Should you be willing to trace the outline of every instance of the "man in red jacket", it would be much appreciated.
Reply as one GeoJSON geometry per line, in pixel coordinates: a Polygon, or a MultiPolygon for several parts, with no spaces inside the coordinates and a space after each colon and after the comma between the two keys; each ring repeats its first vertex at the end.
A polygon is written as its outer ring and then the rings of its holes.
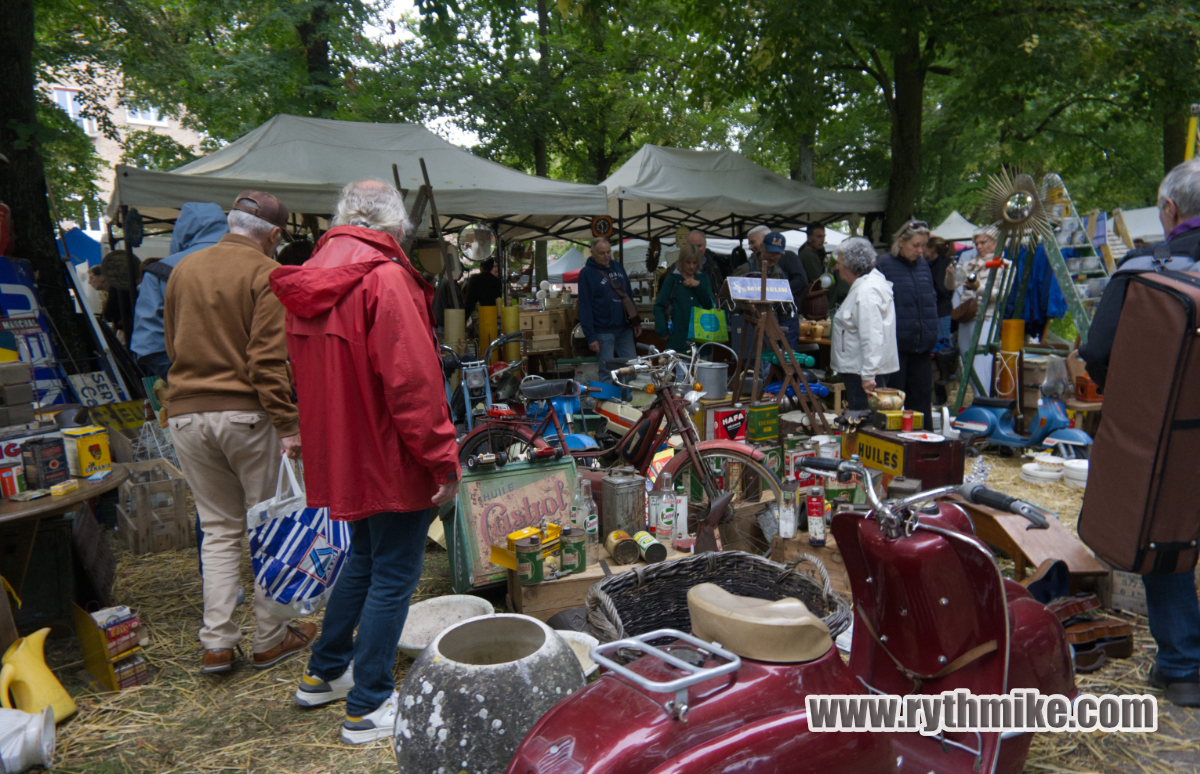
{"type": "Polygon", "coordinates": [[[424,282],[398,246],[409,226],[402,198],[390,185],[369,181],[347,185],[340,194],[333,228],[320,239],[312,257],[303,266],[278,268],[271,276],[271,287],[287,311],[286,329],[305,443],[305,477],[309,507],[328,507],[333,518],[352,522],[351,553],[329,599],[320,636],[294,699],[299,706],[317,706],[347,697],[347,715],[340,738],[351,745],[391,736],[397,710],[392,673],[398,642],[421,571],[431,506],[448,502],[456,494],[460,472],[454,428],[450,420],[432,321],[432,288],[424,282]]]}

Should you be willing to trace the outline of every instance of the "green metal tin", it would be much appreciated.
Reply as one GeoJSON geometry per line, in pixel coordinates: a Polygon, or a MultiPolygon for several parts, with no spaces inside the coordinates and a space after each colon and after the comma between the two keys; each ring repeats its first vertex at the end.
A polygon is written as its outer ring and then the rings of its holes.
{"type": "Polygon", "coordinates": [[[770,442],[761,444],[758,446],[765,456],[764,463],[768,468],[772,469],[782,481],[784,478],[784,456],[783,451],[777,443],[770,442]]]}
{"type": "Polygon", "coordinates": [[[746,440],[751,443],[759,443],[778,440],[779,430],[779,410],[778,403],[771,401],[752,403],[747,413],[747,419],[746,440]]]}
{"type": "Polygon", "coordinates": [[[563,531],[560,536],[561,554],[561,572],[566,573],[583,573],[586,569],[586,530],[571,528],[563,531]]]}
{"type": "Polygon", "coordinates": [[[523,585],[534,585],[543,581],[543,568],[542,543],[539,537],[534,536],[517,541],[515,547],[517,566],[517,581],[523,585]]]}

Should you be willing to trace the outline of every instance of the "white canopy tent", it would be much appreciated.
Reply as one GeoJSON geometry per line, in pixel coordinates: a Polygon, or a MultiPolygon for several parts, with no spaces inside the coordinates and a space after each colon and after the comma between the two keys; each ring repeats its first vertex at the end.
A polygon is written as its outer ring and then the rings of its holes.
{"type": "MultiPolygon", "coordinates": [[[[673,237],[680,226],[702,230],[710,237],[743,238],[747,230],[761,223],[781,232],[858,216],[871,220],[880,219],[886,204],[886,190],[842,192],[825,190],[783,177],[730,150],[692,150],[646,145],[602,183],[608,195],[608,210],[618,237],[673,237]]],[[[591,236],[591,220],[577,220],[568,227],[561,227],[557,233],[568,238],[585,239],[591,236]]]]}
{"type": "Polygon", "coordinates": [[[240,190],[262,189],[278,197],[294,214],[330,215],[340,189],[349,182],[367,179],[393,182],[392,164],[397,166],[400,186],[407,191],[406,202],[411,206],[423,181],[420,160],[426,164],[443,230],[451,233],[472,222],[484,222],[496,228],[506,239],[512,232],[538,232],[563,221],[602,215],[608,211],[605,190],[600,186],[569,183],[529,175],[480,157],[449,142],[420,125],[364,123],[279,115],[226,147],[169,173],[118,165],[108,216],[116,221],[121,207],[136,207],[148,221],[173,219],[180,205],[190,201],[213,202],[227,208],[240,190]]]}
{"type": "Polygon", "coordinates": [[[1159,216],[1159,211],[1157,207],[1147,207],[1131,210],[1116,210],[1108,220],[1110,230],[1115,230],[1118,222],[1118,216],[1123,224],[1131,242],[1135,239],[1143,239],[1148,246],[1165,240],[1165,236],[1159,216]]]}
{"type": "Polygon", "coordinates": [[[968,241],[972,239],[979,227],[971,223],[956,210],[955,210],[939,225],[931,229],[931,233],[949,241],[968,241]]]}
{"type": "Polygon", "coordinates": [[[586,256],[576,247],[571,247],[565,254],[555,260],[548,263],[547,268],[547,278],[552,282],[561,282],[564,274],[581,269],[586,264],[586,256]]]}

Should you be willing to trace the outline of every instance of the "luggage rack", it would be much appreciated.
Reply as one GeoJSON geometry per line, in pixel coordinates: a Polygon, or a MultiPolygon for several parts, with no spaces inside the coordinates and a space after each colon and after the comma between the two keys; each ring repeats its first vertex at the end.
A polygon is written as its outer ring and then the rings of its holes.
{"type": "Polygon", "coordinates": [[[660,629],[648,633],[600,645],[592,649],[589,656],[594,662],[625,678],[644,690],[659,693],[674,693],[676,698],[666,703],[665,708],[673,718],[686,723],[688,710],[688,688],[718,677],[735,672],[742,666],[740,657],[714,644],[674,629],[660,629]],[[622,649],[630,649],[661,660],[672,666],[689,674],[667,681],[657,681],[636,673],[610,659],[622,649]],[[689,663],[650,643],[662,638],[673,638],[684,642],[701,652],[724,659],[727,663],[715,667],[707,668],[689,663]]]}

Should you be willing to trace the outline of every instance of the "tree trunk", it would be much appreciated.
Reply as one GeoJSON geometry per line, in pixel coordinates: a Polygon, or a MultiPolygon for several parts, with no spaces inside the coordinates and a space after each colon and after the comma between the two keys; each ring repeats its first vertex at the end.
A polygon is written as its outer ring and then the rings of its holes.
{"type": "Polygon", "coordinates": [[[887,241],[913,214],[920,179],[922,139],[923,93],[926,72],[920,62],[920,40],[914,31],[908,34],[894,55],[894,97],[892,101],[891,154],[891,168],[884,223],[884,237],[887,241]]]}
{"type": "Polygon", "coordinates": [[[798,143],[798,160],[791,172],[791,179],[811,185],[815,184],[814,168],[815,154],[814,146],[815,138],[812,133],[805,133],[800,136],[798,143]]]}
{"type": "MultiPolygon", "coordinates": [[[[36,139],[36,107],[32,51],[34,40],[34,9],[32,0],[0,0],[0,87],[0,152],[10,161],[7,165],[0,161],[0,199],[12,209],[13,239],[6,255],[28,260],[33,270],[44,311],[57,329],[58,337],[52,330],[60,360],[75,359],[82,364],[94,357],[94,347],[86,319],[78,313],[68,289],[64,263],[59,257],[47,197],[44,167],[36,139]]],[[[63,363],[69,374],[73,372],[68,363],[63,363]]]]}
{"type": "Polygon", "coordinates": [[[329,23],[329,3],[325,0],[321,0],[313,5],[309,18],[295,26],[299,40],[304,48],[306,71],[309,83],[305,91],[311,106],[310,114],[319,117],[332,117],[337,107],[337,101],[327,28],[329,23]]]}
{"type": "Polygon", "coordinates": [[[1187,132],[1189,116],[1188,110],[1177,105],[1165,106],[1162,112],[1163,169],[1164,175],[1185,160],[1186,145],[1188,141],[1187,132]]]}
{"type": "MultiPolygon", "coordinates": [[[[549,44],[548,39],[549,16],[545,0],[537,0],[539,61],[539,74],[543,99],[548,87],[549,44]]],[[[544,177],[548,176],[548,152],[546,136],[545,115],[540,115],[534,128],[534,142],[535,174],[544,177]]],[[[534,272],[534,285],[539,284],[548,278],[547,262],[548,258],[546,241],[538,239],[535,243],[534,272]]]]}

